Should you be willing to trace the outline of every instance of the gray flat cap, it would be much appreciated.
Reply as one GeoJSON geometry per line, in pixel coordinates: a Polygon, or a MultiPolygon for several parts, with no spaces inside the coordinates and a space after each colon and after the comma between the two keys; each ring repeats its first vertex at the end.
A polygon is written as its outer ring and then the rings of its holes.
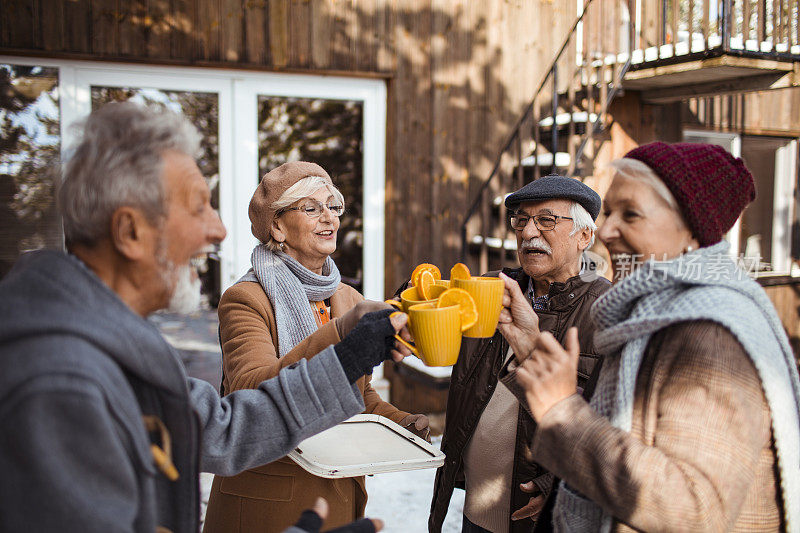
{"type": "Polygon", "coordinates": [[[555,174],[550,174],[527,184],[517,191],[506,197],[505,206],[510,209],[515,209],[521,202],[536,202],[551,199],[567,199],[575,201],[586,209],[595,221],[598,217],[601,206],[601,198],[595,191],[578,180],[555,174]]]}

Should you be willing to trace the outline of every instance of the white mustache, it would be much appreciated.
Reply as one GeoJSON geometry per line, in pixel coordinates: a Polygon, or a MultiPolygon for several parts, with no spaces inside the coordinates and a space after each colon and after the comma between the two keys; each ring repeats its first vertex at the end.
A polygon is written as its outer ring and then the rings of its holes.
{"type": "Polygon", "coordinates": [[[526,249],[531,248],[545,251],[548,254],[552,254],[552,249],[547,242],[543,239],[538,237],[534,237],[534,238],[522,240],[521,247],[523,250],[526,249]]]}

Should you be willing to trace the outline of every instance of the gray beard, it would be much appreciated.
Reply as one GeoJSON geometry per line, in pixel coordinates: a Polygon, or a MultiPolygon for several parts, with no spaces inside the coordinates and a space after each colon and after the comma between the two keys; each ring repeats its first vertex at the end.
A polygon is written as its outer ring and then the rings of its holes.
{"type": "Polygon", "coordinates": [[[161,243],[157,255],[157,262],[161,268],[160,273],[163,282],[167,287],[171,287],[171,293],[169,301],[166,307],[166,311],[179,314],[189,314],[198,311],[201,303],[201,282],[199,278],[192,280],[192,265],[186,265],[177,269],[166,257],[165,246],[161,243]]]}
{"type": "MultiPolygon", "coordinates": [[[[167,311],[180,314],[189,314],[195,312],[199,309],[201,301],[201,282],[199,278],[192,279],[192,268],[189,264],[178,269],[176,282],[167,307],[167,311]]],[[[175,268],[173,267],[170,272],[171,278],[175,268]]]]}

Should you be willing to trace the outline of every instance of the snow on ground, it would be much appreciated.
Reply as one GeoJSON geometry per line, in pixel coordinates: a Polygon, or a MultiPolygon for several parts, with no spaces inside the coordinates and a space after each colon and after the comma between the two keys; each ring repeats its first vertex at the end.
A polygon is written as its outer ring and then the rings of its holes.
{"type": "MultiPolygon", "coordinates": [[[[367,489],[369,497],[365,513],[366,517],[383,519],[385,525],[382,533],[405,533],[428,532],[427,525],[436,469],[419,470],[382,474],[367,477],[367,489]]],[[[461,531],[464,491],[455,489],[452,497],[448,514],[442,529],[443,533],[457,533],[461,531]]]]}
{"type": "MultiPolygon", "coordinates": [[[[366,482],[369,498],[365,512],[366,517],[383,519],[385,525],[382,533],[427,533],[427,524],[436,469],[429,469],[408,471],[368,476],[366,482]]],[[[447,516],[442,529],[443,533],[457,533],[461,531],[462,514],[464,494],[463,490],[454,490],[447,516]]],[[[202,514],[205,515],[205,507],[213,476],[204,472],[201,476],[202,502],[202,514]]],[[[438,447],[441,443],[441,437],[435,437],[432,443],[438,447]]]]}

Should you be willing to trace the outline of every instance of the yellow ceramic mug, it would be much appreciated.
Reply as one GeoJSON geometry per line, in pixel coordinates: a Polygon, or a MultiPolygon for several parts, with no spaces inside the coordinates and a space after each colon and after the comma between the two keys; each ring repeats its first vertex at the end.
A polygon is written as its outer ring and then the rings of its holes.
{"type": "Polygon", "coordinates": [[[465,337],[480,338],[492,337],[496,330],[500,313],[502,309],[502,298],[504,291],[504,283],[500,278],[490,277],[473,277],[469,279],[451,279],[451,287],[464,289],[472,296],[476,304],[478,313],[478,320],[475,325],[463,332],[465,337]]]}
{"type": "Polygon", "coordinates": [[[411,306],[409,310],[409,328],[415,340],[416,349],[421,360],[428,366],[449,366],[455,364],[459,353],[461,341],[461,319],[459,306],[451,306],[437,309],[433,303],[423,303],[411,306]]]}
{"type": "Polygon", "coordinates": [[[428,300],[423,299],[419,294],[416,287],[410,287],[400,293],[401,301],[401,310],[408,314],[410,306],[422,303],[430,303],[436,300],[446,288],[438,285],[435,285],[429,288],[432,298],[428,300]]]}

